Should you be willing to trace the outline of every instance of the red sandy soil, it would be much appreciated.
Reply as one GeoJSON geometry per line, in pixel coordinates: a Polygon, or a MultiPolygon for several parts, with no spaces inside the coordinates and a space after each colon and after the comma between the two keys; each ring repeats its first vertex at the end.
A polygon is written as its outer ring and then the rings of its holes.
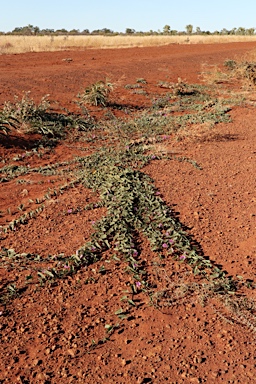
{"type": "MultiPolygon", "coordinates": [[[[246,316],[241,309],[232,312],[228,306],[215,299],[203,300],[199,293],[183,295],[179,289],[187,280],[199,283],[201,279],[190,275],[187,265],[164,259],[160,265],[152,264],[156,257],[150,250],[148,243],[142,239],[141,259],[147,264],[147,270],[158,285],[156,291],[173,293],[173,300],[159,300],[159,309],[149,304],[149,298],[141,291],[134,297],[137,307],[129,309],[129,317],[122,321],[114,314],[121,306],[126,307],[120,300],[130,286],[130,275],[123,273],[125,265],[122,261],[104,263],[112,253],[105,254],[102,260],[70,277],[42,287],[31,284],[22,295],[1,307],[0,324],[1,345],[0,354],[0,383],[86,383],[90,384],[141,383],[256,383],[255,343],[256,325],[252,312],[246,316]],[[109,341],[91,349],[92,339],[96,343],[107,335],[105,325],[119,323],[119,327],[109,336],[109,341]],[[102,274],[98,272],[103,263],[106,267],[106,273],[102,274]]],[[[177,212],[180,221],[188,228],[188,232],[201,246],[204,254],[221,266],[233,277],[240,275],[245,279],[255,279],[256,223],[256,128],[255,100],[252,96],[250,102],[231,109],[232,123],[216,125],[209,136],[184,138],[179,142],[171,138],[166,145],[173,151],[196,161],[203,168],[199,171],[189,163],[163,160],[154,162],[143,170],[154,179],[165,201],[177,212]]],[[[158,81],[176,82],[178,77],[190,83],[199,83],[203,63],[222,65],[225,60],[240,57],[255,47],[256,43],[233,43],[216,45],[172,45],[163,47],[102,50],[69,51],[50,53],[32,53],[0,56],[0,105],[25,91],[30,91],[33,98],[38,101],[46,94],[71,111],[76,111],[75,96],[91,83],[107,77],[116,85],[111,97],[120,103],[135,107],[150,105],[150,97],[134,94],[123,86],[135,83],[137,78],[145,78],[148,82],[146,89],[150,96],[159,93],[158,81]]],[[[2,237],[1,247],[13,248],[18,252],[37,253],[44,256],[62,253],[72,255],[92,232],[91,222],[102,217],[103,209],[66,215],[67,210],[97,200],[97,195],[79,186],[51,200],[42,214],[17,230],[2,237]]],[[[37,183],[38,177],[25,187],[14,180],[0,184],[0,209],[15,208],[20,204],[44,195],[47,186],[37,183]]],[[[65,142],[58,145],[54,152],[41,159],[34,156],[23,162],[31,167],[53,163],[86,154],[74,145],[65,142]]],[[[30,144],[27,136],[11,135],[8,140],[0,135],[0,155],[2,160],[21,155],[30,144]]],[[[1,268],[0,274],[0,288],[24,278],[27,272],[1,268]]],[[[254,290],[244,288],[241,295],[255,301],[254,290]]],[[[92,115],[98,117],[101,113],[99,108],[91,108],[92,115]]],[[[1,225],[6,224],[2,216],[1,225]]]]}

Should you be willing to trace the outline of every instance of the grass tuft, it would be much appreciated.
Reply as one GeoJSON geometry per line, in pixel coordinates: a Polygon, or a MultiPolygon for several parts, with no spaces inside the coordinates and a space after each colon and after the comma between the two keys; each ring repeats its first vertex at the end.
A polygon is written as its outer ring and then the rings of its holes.
{"type": "Polygon", "coordinates": [[[110,93],[113,89],[113,84],[112,84],[106,80],[107,81],[99,81],[87,87],[82,94],[78,94],[79,101],[80,105],[89,104],[95,106],[103,106],[105,107],[107,105],[108,99],[110,93]]]}

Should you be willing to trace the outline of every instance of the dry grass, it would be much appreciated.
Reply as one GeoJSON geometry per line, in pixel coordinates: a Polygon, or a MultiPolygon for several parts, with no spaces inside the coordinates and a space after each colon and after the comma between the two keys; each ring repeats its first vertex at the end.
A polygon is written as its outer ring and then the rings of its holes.
{"type": "Polygon", "coordinates": [[[244,89],[248,89],[255,88],[256,84],[256,49],[254,49],[241,56],[240,56],[234,60],[226,60],[221,67],[217,65],[210,65],[206,63],[203,64],[201,74],[200,76],[202,81],[209,85],[220,84],[239,84],[244,89]]]}
{"type": "Polygon", "coordinates": [[[94,36],[25,36],[3,35],[0,38],[0,54],[8,54],[29,52],[52,51],[83,48],[103,48],[101,49],[112,48],[139,47],[154,46],[173,44],[208,44],[234,42],[247,42],[256,41],[256,36],[219,36],[215,35],[203,36],[199,35],[187,36],[163,36],[165,35],[157,36],[94,36]]]}
{"type": "Polygon", "coordinates": [[[219,84],[223,83],[227,83],[230,82],[230,74],[223,72],[223,68],[222,70],[217,64],[211,65],[207,63],[203,63],[201,67],[202,67],[200,77],[202,81],[209,85],[219,84]]]}
{"type": "Polygon", "coordinates": [[[179,141],[186,139],[188,141],[196,143],[200,142],[209,141],[212,139],[213,134],[211,131],[214,126],[213,123],[209,122],[204,122],[206,123],[199,124],[195,124],[187,126],[183,129],[178,131],[176,134],[176,140],[179,141]]]}

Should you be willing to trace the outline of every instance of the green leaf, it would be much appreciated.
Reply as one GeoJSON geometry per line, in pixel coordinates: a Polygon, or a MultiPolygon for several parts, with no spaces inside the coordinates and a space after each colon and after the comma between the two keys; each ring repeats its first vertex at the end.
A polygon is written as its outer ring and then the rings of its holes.
{"type": "Polygon", "coordinates": [[[135,306],[136,306],[135,302],[133,300],[129,299],[127,301],[130,305],[135,306]]]}
{"type": "Polygon", "coordinates": [[[123,313],[123,309],[121,308],[119,308],[116,312],[115,310],[115,314],[118,315],[123,313]]]}
{"type": "Polygon", "coordinates": [[[106,328],[108,333],[112,331],[113,330],[113,326],[108,324],[106,324],[105,327],[106,328]]]}
{"type": "Polygon", "coordinates": [[[214,278],[214,279],[219,277],[219,273],[218,272],[216,273],[211,274],[211,277],[214,278]]]}
{"type": "Polygon", "coordinates": [[[54,278],[54,274],[51,272],[47,270],[45,270],[45,274],[52,278],[54,278]]]}

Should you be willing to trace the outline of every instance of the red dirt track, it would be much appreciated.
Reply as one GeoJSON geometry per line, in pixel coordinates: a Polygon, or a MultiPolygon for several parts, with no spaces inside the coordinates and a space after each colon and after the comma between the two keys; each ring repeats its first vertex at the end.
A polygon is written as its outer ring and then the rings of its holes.
{"type": "MultiPolygon", "coordinates": [[[[26,292],[6,305],[0,306],[0,383],[36,383],[53,384],[86,383],[90,384],[181,383],[256,383],[256,357],[255,350],[256,328],[255,316],[246,318],[240,313],[231,315],[225,306],[213,299],[203,305],[197,297],[185,296],[170,306],[158,309],[149,305],[147,297],[141,292],[136,297],[138,305],[110,336],[108,341],[94,349],[90,348],[92,342],[104,338],[107,324],[116,324],[118,319],[114,314],[122,304],[120,300],[130,282],[130,276],[123,273],[124,263],[110,264],[105,274],[97,273],[103,260],[51,286],[34,288],[33,284],[26,292]]],[[[198,137],[188,136],[177,142],[172,136],[167,144],[169,150],[194,160],[201,166],[202,171],[185,162],[161,160],[152,163],[143,170],[153,178],[165,202],[175,210],[181,222],[200,245],[205,255],[218,264],[231,276],[254,280],[256,268],[256,132],[255,94],[250,94],[248,103],[233,107],[230,113],[233,122],[217,124],[208,136],[198,137]]],[[[188,83],[199,83],[203,64],[223,64],[225,60],[240,57],[256,47],[256,42],[201,45],[172,45],[161,47],[31,53],[0,56],[0,105],[26,90],[37,102],[46,94],[71,111],[77,112],[76,95],[88,85],[106,77],[116,85],[111,98],[121,104],[137,107],[150,106],[150,96],[159,93],[158,81],[176,82],[179,77],[188,83]],[[123,87],[127,84],[134,84],[138,78],[146,78],[148,96],[134,94],[123,87]]],[[[62,253],[70,256],[92,233],[91,222],[103,216],[103,209],[81,212],[75,215],[64,214],[68,209],[97,201],[97,195],[79,186],[49,201],[47,207],[37,218],[2,237],[1,247],[12,248],[17,252],[37,253],[44,256],[62,253]]],[[[37,184],[39,177],[26,187],[13,180],[0,184],[0,210],[14,209],[19,205],[44,194],[48,186],[37,184]]],[[[185,265],[165,260],[165,274],[162,266],[150,270],[158,285],[173,289],[172,282],[185,283],[188,269],[185,265]]],[[[76,145],[63,142],[46,158],[30,157],[25,164],[36,167],[85,155],[76,145]]],[[[12,136],[8,139],[0,133],[0,160],[9,159],[22,154],[29,143],[27,136],[12,136]]],[[[7,284],[19,282],[23,272],[1,268],[0,273],[0,290],[7,284]]],[[[153,261],[155,257],[146,240],[142,239],[141,259],[153,261]]],[[[244,288],[241,294],[255,301],[255,290],[244,288]]],[[[103,116],[100,108],[91,107],[91,114],[96,118],[103,116]]],[[[0,225],[5,225],[4,219],[0,215],[0,225]]],[[[122,112],[115,109],[114,113],[121,116],[122,112]]],[[[200,282],[196,276],[193,281],[200,282]]]]}

